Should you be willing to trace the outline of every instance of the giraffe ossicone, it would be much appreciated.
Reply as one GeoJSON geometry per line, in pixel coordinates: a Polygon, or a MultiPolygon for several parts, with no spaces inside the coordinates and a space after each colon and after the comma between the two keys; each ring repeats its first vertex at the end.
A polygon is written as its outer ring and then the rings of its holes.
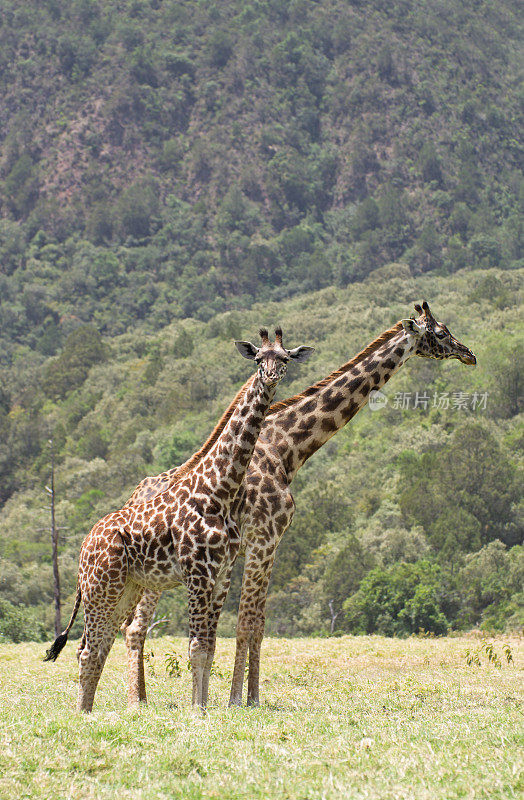
{"type": "MultiPolygon", "coordinates": [[[[240,545],[240,533],[231,513],[231,508],[245,475],[262,425],[279,381],[284,377],[289,359],[303,360],[311,354],[312,348],[297,348],[293,351],[284,349],[280,328],[271,344],[267,331],[261,329],[262,343],[260,347],[248,342],[236,342],[237,347],[244,357],[255,360],[258,370],[242,387],[204,445],[178,472],[177,478],[152,497],[125,506],[96,523],[82,544],[79,561],[78,583],[74,608],[69,624],[47,652],[44,660],[55,660],[64,646],[81,601],[84,607],[84,632],[77,651],[80,678],[78,710],[91,711],[97,686],[105,661],[119,629],[132,615],[145,590],[157,593],[183,582],[188,587],[189,651],[193,683],[193,704],[202,708],[206,706],[219,615],[229,587],[232,566],[240,545]]],[[[139,703],[145,685],[143,674],[143,642],[140,625],[130,624],[126,631],[130,670],[129,704],[139,703]]],[[[144,621],[142,609],[138,614],[139,623],[144,621]]]]}

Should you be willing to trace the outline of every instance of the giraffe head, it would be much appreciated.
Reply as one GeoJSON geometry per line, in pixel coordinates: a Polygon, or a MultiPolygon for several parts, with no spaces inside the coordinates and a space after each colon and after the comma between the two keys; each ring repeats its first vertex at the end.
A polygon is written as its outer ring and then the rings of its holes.
{"type": "Polygon", "coordinates": [[[446,326],[435,319],[430,310],[428,303],[424,301],[421,306],[415,303],[415,309],[420,316],[402,320],[403,329],[410,335],[416,337],[417,341],[414,354],[422,357],[440,359],[456,358],[466,365],[476,365],[476,358],[472,351],[455,339],[446,326]]]}
{"type": "Polygon", "coordinates": [[[267,385],[274,385],[286,375],[288,360],[293,359],[300,362],[305,361],[309,358],[315,348],[306,346],[300,346],[290,350],[284,348],[282,340],[282,331],[279,326],[275,331],[275,341],[271,344],[267,329],[261,327],[260,334],[262,342],[260,348],[248,341],[235,341],[235,345],[243,357],[253,360],[257,363],[260,377],[263,383],[267,385]]]}

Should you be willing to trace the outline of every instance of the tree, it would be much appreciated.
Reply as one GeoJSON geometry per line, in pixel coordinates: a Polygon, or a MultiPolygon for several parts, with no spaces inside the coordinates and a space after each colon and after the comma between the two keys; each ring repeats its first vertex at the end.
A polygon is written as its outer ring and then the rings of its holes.
{"type": "Polygon", "coordinates": [[[116,223],[121,236],[131,236],[137,238],[142,238],[151,234],[153,219],[158,213],[159,208],[158,195],[158,189],[153,180],[145,179],[130,186],[122,192],[116,206],[116,223]]]}
{"type": "Polygon", "coordinates": [[[520,624],[522,624],[522,605],[519,598],[524,584],[524,548],[517,546],[508,551],[500,541],[493,541],[477,552],[468,556],[461,570],[458,583],[462,599],[461,623],[465,625],[483,625],[496,628],[504,628],[506,620],[513,611],[518,613],[520,604],[520,624]]]}
{"type": "Polygon", "coordinates": [[[335,620],[341,612],[344,601],[356,592],[364,575],[372,566],[373,560],[369,553],[365,552],[356,537],[352,534],[347,534],[347,540],[344,546],[328,565],[323,580],[323,592],[326,604],[330,609],[332,617],[332,633],[335,626],[335,620]]]}
{"type": "Polygon", "coordinates": [[[193,340],[190,333],[184,328],[182,328],[176,338],[173,347],[174,355],[178,358],[185,358],[190,356],[194,348],[193,340]]]}
{"type": "Polygon", "coordinates": [[[55,505],[56,496],[55,493],[55,453],[53,439],[49,439],[51,466],[50,479],[50,486],[45,487],[50,503],[50,527],[52,551],[53,577],[53,587],[54,607],[55,611],[54,620],[55,638],[62,632],[61,615],[61,602],[60,577],[58,559],[58,543],[59,531],[68,529],[63,526],[57,526],[56,522],[55,505]]]}
{"type": "Polygon", "coordinates": [[[519,414],[522,409],[524,390],[523,384],[524,378],[524,346],[521,342],[509,343],[499,337],[496,348],[497,357],[491,361],[487,367],[491,377],[491,384],[494,388],[490,393],[490,415],[495,418],[509,419],[519,414]]]}
{"type": "Polygon", "coordinates": [[[19,642],[24,641],[44,641],[47,637],[47,632],[42,622],[38,620],[36,614],[24,607],[14,605],[8,601],[0,598],[0,642],[5,641],[19,642]]]}
{"type": "Polygon", "coordinates": [[[85,380],[90,369],[94,364],[102,362],[107,358],[108,350],[97,330],[93,326],[85,325],[78,328],[67,337],[62,353],[54,360],[48,364],[44,372],[43,388],[48,396],[63,398],[71,391],[81,385],[85,380]]]}
{"type": "Polygon", "coordinates": [[[425,142],[421,149],[418,161],[419,168],[423,178],[427,182],[435,181],[440,186],[443,180],[441,163],[434,144],[431,142],[425,142]]]}
{"type": "Polygon", "coordinates": [[[432,546],[438,551],[442,546],[448,554],[453,550],[465,552],[498,537],[508,544],[517,543],[522,535],[515,526],[513,505],[519,496],[516,469],[493,435],[486,426],[477,422],[466,422],[454,431],[447,446],[437,451],[425,453],[420,456],[406,454],[400,462],[403,488],[399,501],[405,519],[423,525],[432,546]]]}
{"type": "Polygon", "coordinates": [[[437,634],[447,633],[449,623],[442,610],[442,597],[441,572],[439,566],[423,560],[412,564],[401,563],[386,569],[378,567],[371,570],[363,579],[358,591],[344,603],[345,621],[346,629],[351,632],[378,633],[389,635],[405,635],[423,630],[437,634]]]}
{"type": "Polygon", "coordinates": [[[32,156],[27,152],[21,155],[15,163],[5,180],[3,190],[11,210],[17,218],[26,215],[33,207],[38,197],[39,189],[39,182],[35,165],[32,156]]]}

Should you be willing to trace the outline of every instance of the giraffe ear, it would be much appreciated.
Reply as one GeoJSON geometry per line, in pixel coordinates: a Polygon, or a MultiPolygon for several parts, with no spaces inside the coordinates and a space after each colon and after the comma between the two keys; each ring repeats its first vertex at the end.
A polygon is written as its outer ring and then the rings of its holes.
{"type": "Polygon", "coordinates": [[[246,341],[235,341],[235,345],[240,354],[245,358],[251,360],[255,360],[256,356],[258,352],[258,348],[250,342],[246,341]]]}
{"type": "Polygon", "coordinates": [[[285,351],[288,353],[289,357],[299,362],[303,362],[309,359],[313,352],[315,348],[307,346],[298,346],[300,347],[285,351]]]}
{"type": "Polygon", "coordinates": [[[401,321],[403,328],[407,333],[411,335],[420,336],[424,333],[426,329],[424,325],[418,324],[415,320],[411,319],[403,319],[401,321]]]}

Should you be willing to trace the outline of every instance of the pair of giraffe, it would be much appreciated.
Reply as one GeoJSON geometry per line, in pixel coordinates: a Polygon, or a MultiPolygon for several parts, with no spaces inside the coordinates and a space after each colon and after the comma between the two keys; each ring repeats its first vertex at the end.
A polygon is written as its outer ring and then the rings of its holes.
{"type": "MultiPolygon", "coordinates": [[[[120,627],[134,610],[144,591],[161,592],[183,582],[188,590],[189,629],[189,656],[192,670],[193,704],[204,708],[207,702],[210,672],[215,648],[217,622],[229,587],[232,567],[240,546],[240,532],[231,512],[232,504],[245,476],[264,419],[273,399],[277,384],[284,376],[290,359],[302,361],[309,357],[313,348],[302,346],[288,351],[282,344],[282,330],[277,328],[275,341],[271,343],[266,329],[261,329],[262,346],[258,347],[249,342],[235,342],[241,355],[256,362],[258,370],[244,385],[205,444],[178,472],[177,479],[151,500],[126,505],[120,510],[107,515],[94,525],[81,547],[77,590],[73,613],[67,628],[55,641],[46,655],[46,660],[55,660],[66,641],[81,601],[84,607],[84,629],[77,653],[80,677],[78,710],[91,712],[97,686],[105,661],[120,627]]],[[[130,667],[138,674],[138,662],[130,667]]]]}
{"type": "MultiPolygon", "coordinates": [[[[456,358],[468,366],[477,363],[474,354],[452,336],[446,326],[436,320],[425,302],[414,307],[418,316],[402,320],[382,334],[350,361],[298,395],[272,406],[259,428],[260,432],[243,469],[236,469],[234,477],[239,481],[229,508],[229,549],[218,591],[206,594],[211,609],[209,630],[216,634],[216,623],[229,583],[232,562],[240,550],[246,554],[237,629],[236,654],[229,705],[241,705],[245,665],[249,649],[247,705],[259,705],[260,645],[263,638],[267,589],[277,546],[293,518],[294,504],[289,485],[303,463],[351,419],[368,401],[370,392],[381,388],[408,359],[415,355],[428,358],[456,358]]],[[[126,619],[123,629],[128,653],[128,699],[130,706],[146,700],[143,660],[143,649],[148,626],[164,586],[148,578],[147,567],[166,535],[165,520],[161,535],[154,527],[147,541],[152,552],[144,551],[144,535],[137,526],[129,528],[129,519],[153,512],[153,520],[166,503],[165,497],[176,496],[182,486],[189,495],[196,485],[187,479],[199,470],[211,469],[218,484],[228,469],[227,454],[211,467],[218,455],[214,443],[208,444],[214,435],[220,440],[229,423],[221,426],[227,415],[238,420],[238,411],[245,403],[243,387],[206,444],[184,465],[143,481],[115,519],[123,545],[136,555],[131,563],[133,590],[122,604],[121,580],[106,579],[103,592],[117,598],[119,613],[113,616],[109,647],[105,646],[99,654],[97,664],[102,664],[116,634],[117,619],[126,619]],[[140,546],[133,544],[133,537],[139,538],[140,546]]],[[[97,531],[98,523],[86,540],[94,568],[83,578],[85,557],[81,556],[79,588],[71,622],[48,652],[48,658],[55,659],[64,644],[81,599],[90,619],[100,601],[95,568],[97,539],[104,534],[97,531]]],[[[176,574],[177,579],[187,581],[190,597],[190,657],[193,670],[193,702],[205,706],[214,641],[210,634],[205,640],[205,659],[200,655],[199,634],[192,625],[191,585],[184,574],[176,574]],[[202,688],[200,692],[199,670],[203,670],[202,688]]],[[[90,632],[87,623],[79,649],[81,683],[79,708],[90,710],[93,696],[82,698],[82,669],[90,632]]],[[[244,342],[245,356],[259,358],[254,346],[244,342]]],[[[298,348],[300,358],[307,357],[311,351],[298,348]]],[[[192,540],[191,533],[181,534],[181,541],[192,540]]],[[[199,552],[192,543],[190,561],[199,552]]],[[[280,333],[275,344],[281,347],[280,333]]],[[[208,569],[216,569],[212,560],[208,569]]]]}

